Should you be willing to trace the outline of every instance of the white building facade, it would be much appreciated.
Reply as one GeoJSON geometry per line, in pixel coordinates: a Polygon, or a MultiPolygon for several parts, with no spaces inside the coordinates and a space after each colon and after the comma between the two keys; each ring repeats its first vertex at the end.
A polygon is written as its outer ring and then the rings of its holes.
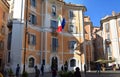
{"type": "Polygon", "coordinates": [[[110,66],[114,64],[116,64],[117,67],[120,63],[120,13],[117,14],[114,12],[113,11],[111,16],[107,16],[101,19],[101,25],[102,29],[103,41],[104,51],[105,55],[108,60],[115,60],[115,62],[111,63],[109,63],[109,67],[110,66]]]}

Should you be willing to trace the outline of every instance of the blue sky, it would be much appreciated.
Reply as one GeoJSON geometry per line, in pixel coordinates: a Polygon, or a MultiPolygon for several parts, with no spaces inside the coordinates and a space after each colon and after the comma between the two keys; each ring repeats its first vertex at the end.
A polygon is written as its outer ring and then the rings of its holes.
{"type": "Polygon", "coordinates": [[[70,2],[76,4],[84,4],[82,5],[86,6],[87,10],[85,13],[85,15],[90,16],[91,21],[92,21],[94,26],[100,26],[100,22],[101,18],[102,18],[107,15],[111,15],[112,11],[116,11],[114,12],[119,13],[120,11],[120,0],[63,0],[67,3],[70,2]]]}

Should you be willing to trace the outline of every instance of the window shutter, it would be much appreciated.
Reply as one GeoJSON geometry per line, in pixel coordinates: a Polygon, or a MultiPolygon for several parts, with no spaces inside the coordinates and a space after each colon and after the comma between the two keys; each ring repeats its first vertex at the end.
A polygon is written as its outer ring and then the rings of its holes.
{"type": "Polygon", "coordinates": [[[30,44],[30,34],[28,32],[28,44],[30,44]]]}
{"type": "Polygon", "coordinates": [[[73,25],[70,25],[69,28],[69,32],[73,32],[73,25]]]}
{"type": "Polygon", "coordinates": [[[31,35],[31,42],[33,46],[34,44],[34,35],[31,35]]]}
{"type": "Polygon", "coordinates": [[[76,26],[73,26],[73,33],[76,33],[76,26]]]}
{"type": "Polygon", "coordinates": [[[34,14],[34,24],[38,23],[37,22],[37,18],[34,14]]]}
{"type": "Polygon", "coordinates": [[[74,47],[74,43],[75,42],[71,41],[71,48],[73,51],[74,47]]]}
{"type": "Polygon", "coordinates": [[[33,35],[33,45],[36,45],[36,37],[37,36],[33,35]]]}
{"type": "Polygon", "coordinates": [[[56,47],[58,47],[58,39],[56,39],[56,47]]]}

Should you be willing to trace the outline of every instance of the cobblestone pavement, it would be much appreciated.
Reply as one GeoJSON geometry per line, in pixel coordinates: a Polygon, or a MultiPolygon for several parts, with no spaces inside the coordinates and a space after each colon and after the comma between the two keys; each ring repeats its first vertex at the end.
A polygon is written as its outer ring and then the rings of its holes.
{"type": "MultiPolygon", "coordinates": [[[[49,73],[44,73],[44,75],[42,76],[40,73],[40,77],[48,77],[52,77],[52,75],[49,71],[49,73]]],[[[27,77],[35,77],[35,74],[29,74],[29,76],[27,77]]],[[[58,75],[57,77],[59,77],[58,75]]]]}
{"type": "MultiPolygon", "coordinates": [[[[99,74],[100,73],[96,73],[96,71],[89,71],[91,72],[87,72],[86,75],[82,72],[81,73],[82,77],[120,77],[120,71],[108,71],[102,72],[99,74]]],[[[40,75],[40,77],[52,77],[51,73],[45,73],[44,76],[40,75]]],[[[35,77],[34,74],[29,74],[29,77],[35,77]]],[[[59,77],[58,75],[57,77],[59,77]]]]}
{"type": "Polygon", "coordinates": [[[85,74],[82,74],[82,77],[120,77],[120,71],[108,71],[100,72],[100,74],[98,73],[95,72],[97,71],[90,71],[92,72],[87,72],[86,76],[85,74]]]}

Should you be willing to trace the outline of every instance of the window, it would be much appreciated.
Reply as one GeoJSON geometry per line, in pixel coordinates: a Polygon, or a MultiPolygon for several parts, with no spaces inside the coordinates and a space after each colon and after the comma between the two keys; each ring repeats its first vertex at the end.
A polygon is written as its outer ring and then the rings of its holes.
{"type": "Polygon", "coordinates": [[[11,50],[11,42],[12,36],[12,32],[11,32],[7,34],[9,35],[8,36],[7,47],[8,50],[11,50]]]}
{"type": "Polygon", "coordinates": [[[112,60],[112,57],[109,57],[109,60],[112,60]]]}
{"type": "Polygon", "coordinates": [[[69,12],[69,17],[71,20],[74,16],[74,14],[72,10],[70,11],[69,12]]]}
{"type": "Polygon", "coordinates": [[[8,63],[10,63],[11,59],[10,54],[11,54],[9,50],[8,55],[8,63]]]}
{"type": "Polygon", "coordinates": [[[75,59],[71,59],[70,62],[70,67],[75,67],[76,65],[76,60],[75,59]]]}
{"type": "Polygon", "coordinates": [[[32,34],[29,33],[28,36],[28,44],[31,45],[36,45],[36,36],[32,34]]]}
{"type": "Polygon", "coordinates": [[[4,49],[4,42],[2,41],[0,41],[0,49],[4,49]]]}
{"type": "Polygon", "coordinates": [[[34,58],[32,57],[30,58],[29,59],[29,67],[32,67],[30,68],[34,67],[34,58]]]}
{"type": "Polygon", "coordinates": [[[52,49],[53,53],[55,51],[57,51],[58,45],[58,39],[56,38],[52,38],[52,49]]]}
{"type": "Polygon", "coordinates": [[[5,34],[5,28],[6,27],[2,26],[1,31],[2,34],[5,34]]]}
{"type": "Polygon", "coordinates": [[[107,34],[107,39],[110,40],[110,34],[107,34]]]}
{"type": "Polygon", "coordinates": [[[53,20],[51,20],[51,28],[56,29],[57,29],[58,25],[58,22],[53,20]]]}
{"type": "Polygon", "coordinates": [[[118,22],[119,28],[120,26],[120,19],[118,22]]]}
{"type": "Polygon", "coordinates": [[[70,41],[69,44],[69,48],[72,50],[76,49],[77,46],[75,45],[77,45],[76,42],[77,41],[70,41]]]}
{"type": "Polygon", "coordinates": [[[106,32],[109,32],[110,27],[109,29],[109,23],[108,23],[106,24],[105,25],[106,32]]]}
{"type": "Polygon", "coordinates": [[[108,56],[112,56],[112,54],[110,46],[107,46],[107,48],[108,56]]]}
{"type": "Polygon", "coordinates": [[[3,12],[3,19],[4,21],[6,17],[6,13],[4,12],[3,12]]]}
{"type": "Polygon", "coordinates": [[[30,14],[30,22],[29,20],[30,23],[35,25],[37,23],[36,20],[37,22],[37,18],[34,14],[30,14]]]}
{"type": "Polygon", "coordinates": [[[56,6],[54,5],[52,5],[52,16],[56,16],[56,6]]]}
{"type": "Polygon", "coordinates": [[[31,6],[36,7],[36,0],[31,0],[31,6]]]}
{"type": "Polygon", "coordinates": [[[69,28],[69,32],[72,33],[76,33],[76,27],[74,25],[70,25],[69,28]]]}

